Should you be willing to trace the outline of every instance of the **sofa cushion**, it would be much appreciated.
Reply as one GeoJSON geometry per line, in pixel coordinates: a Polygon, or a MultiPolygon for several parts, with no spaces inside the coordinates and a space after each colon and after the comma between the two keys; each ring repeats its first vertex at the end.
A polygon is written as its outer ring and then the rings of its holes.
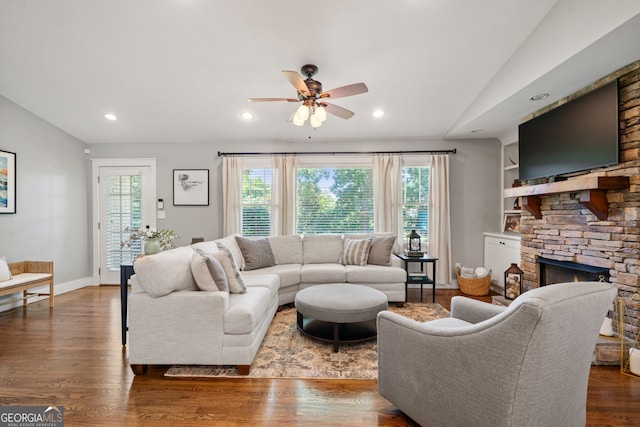
{"type": "Polygon", "coordinates": [[[372,238],[362,239],[351,239],[345,238],[344,241],[342,258],[341,260],[344,265],[358,265],[363,266],[367,264],[372,238]]]}
{"type": "Polygon", "coordinates": [[[219,249],[228,249],[231,253],[236,264],[239,269],[244,269],[244,260],[240,249],[235,238],[239,234],[233,234],[220,239],[214,240],[219,249]]]}
{"type": "Polygon", "coordinates": [[[224,316],[224,333],[229,334],[248,334],[252,333],[260,322],[266,315],[274,297],[273,291],[266,287],[255,286],[248,288],[246,293],[242,294],[229,294],[229,307],[224,316]]]}
{"type": "Polygon", "coordinates": [[[301,269],[300,283],[342,283],[346,282],[346,270],[344,265],[337,263],[325,263],[323,264],[304,264],[301,269]]]}
{"type": "Polygon", "coordinates": [[[248,275],[245,273],[241,273],[243,277],[244,282],[247,288],[254,287],[265,287],[270,289],[274,294],[278,293],[280,285],[280,280],[278,275],[265,273],[259,274],[248,275]]]}
{"type": "Polygon", "coordinates": [[[343,243],[341,235],[328,235],[311,235],[303,237],[303,264],[310,264],[339,263],[343,248],[343,243]]]}
{"type": "Polygon", "coordinates": [[[298,235],[291,235],[287,236],[272,236],[268,238],[274,257],[276,264],[302,264],[302,256],[303,252],[302,237],[298,235]]]}
{"type": "Polygon", "coordinates": [[[224,291],[228,292],[229,288],[225,272],[220,262],[211,254],[205,254],[198,250],[193,253],[190,265],[193,276],[199,289],[205,291],[224,291]]]}
{"type": "Polygon", "coordinates": [[[406,271],[402,268],[396,267],[372,265],[362,266],[349,265],[345,266],[346,272],[346,279],[347,283],[360,284],[397,283],[404,283],[406,280],[406,271]]]}
{"type": "Polygon", "coordinates": [[[246,238],[239,236],[235,236],[238,245],[240,249],[245,263],[243,270],[253,270],[261,268],[268,267],[275,265],[275,261],[269,240],[265,238],[255,240],[246,238]]]}
{"type": "Polygon", "coordinates": [[[219,251],[212,254],[220,263],[224,270],[228,284],[230,293],[241,294],[246,292],[246,287],[241,276],[238,268],[231,253],[228,249],[224,248],[219,251]]]}
{"type": "Polygon", "coordinates": [[[279,282],[280,288],[296,285],[300,283],[300,278],[301,264],[284,264],[251,271],[243,271],[242,276],[246,279],[255,275],[276,274],[280,278],[279,282]]]}
{"type": "Polygon", "coordinates": [[[151,255],[147,255],[137,258],[134,262],[134,270],[138,281],[146,293],[153,297],[158,297],[163,296],[175,291],[186,290],[198,290],[191,272],[191,268],[190,264],[193,252],[193,249],[187,246],[164,251],[151,255]]]}

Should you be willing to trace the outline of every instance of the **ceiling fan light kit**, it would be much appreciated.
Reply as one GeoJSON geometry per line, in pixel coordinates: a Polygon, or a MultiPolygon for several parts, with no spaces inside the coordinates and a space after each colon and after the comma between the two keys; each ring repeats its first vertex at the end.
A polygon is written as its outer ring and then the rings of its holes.
{"type": "Polygon", "coordinates": [[[301,73],[308,77],[304,81],[299,74],[293,71],[283,70],[282,75],[297,89],[297,98],[249,98],[249,102],[265,102],[276,101],[297,102],[302,101],[302,105],[299,106],[293,117],[293,124],[297,126],[303,126],[307,119],[310,119],[310,125],[315,128],[320,127],[327,118],[327,112],[344,119],[350,119],[355,113],[336,105],[325,102],[326,98],[336,98],[350,96],[368,92],[367,86],[363,83],[357,83],[322,92],[322,83],[313,79],[312,76],[316,74],[318,70],[317,66],[311,64],[307,64],[301,67],[301,73]]]}

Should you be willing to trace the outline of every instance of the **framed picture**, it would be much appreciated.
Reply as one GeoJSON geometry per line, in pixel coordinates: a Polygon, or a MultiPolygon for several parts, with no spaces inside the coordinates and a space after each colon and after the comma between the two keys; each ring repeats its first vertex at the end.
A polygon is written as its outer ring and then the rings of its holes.
{"type": "Polygon", "coordinates": [[[16,214],[16,154],[11,152],[0,150],[0,213],[5,214],[16,214]]]}
{"type": "Polygon", "coordinates": [[[173,206],[209,206],[209,169],[173,169],[173,206]]]}
{"type": "Polygon", "coordinates": [[[521,216],[519,212],[515,214],[507,213],[504,218],[503,231],[506,232],[520,232],[520,222],[521,216]]]}

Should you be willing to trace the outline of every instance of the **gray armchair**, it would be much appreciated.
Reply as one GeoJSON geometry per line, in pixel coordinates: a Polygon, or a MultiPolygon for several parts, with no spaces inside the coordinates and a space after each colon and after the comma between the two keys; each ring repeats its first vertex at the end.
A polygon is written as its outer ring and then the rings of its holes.
{"type": "Polygon", "coordinates": [[[451,302],[451,317],[422,323],[385,311],[378,314],[378,392],[410,417],[424,426],[584,426],[586,418],[586,397],[590,365],[600,326],[617,292],[616,287],[606,283],[579,282],[558,284],[535,289],[523,294],[506,308],[463,297],[454,297],[451,302]]]}

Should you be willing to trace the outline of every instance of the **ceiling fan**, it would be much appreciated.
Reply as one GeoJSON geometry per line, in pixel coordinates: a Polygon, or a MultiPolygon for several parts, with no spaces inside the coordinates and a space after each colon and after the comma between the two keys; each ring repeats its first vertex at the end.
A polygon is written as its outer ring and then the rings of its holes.
{"type": "Polygon", "coordinates": [[[275,101],[298,102],[302,101],[302,105],[295,112],[292,120],[294,125],[298,126],[302,126],[309,117],[311,127],[320,127],[326,119],[327,112],[343,119],[349,119],[355,114],[351,111],[339,106],[325,102],[326,99],[337,98],[355,95],[368,92],[367,86],[363,83],[357,83],[322,92],[322,83],[312,78],[318,71],[318,66],[311,64],[306,64],[301,67],[301,73],[307,77],[305,81],[297,72],[284,70],[282,72],[283,76],[294,86],[297,91],[297,98],[249,98],[249,102],[266,102],[275,101]]]}

